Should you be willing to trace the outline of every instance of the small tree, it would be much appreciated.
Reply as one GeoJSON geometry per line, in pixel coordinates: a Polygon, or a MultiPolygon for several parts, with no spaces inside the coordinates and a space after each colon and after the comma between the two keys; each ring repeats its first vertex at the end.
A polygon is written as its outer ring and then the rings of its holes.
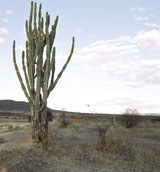
{"type": "Polygon", "coordinates": [[[72,39],[72,44],[71,48],[70,53],[64,65],[61,70],[55,79],[55,63],[56,49],[54,45],[54,42],[56,34],[56,29],[59,17],[57,16],[53,25],[49,29],[50,23],[50,15],[46,11],[45,22],[44,24],[44,18],[41,13],[42,9],[42,5],[40,3],[38,13],[37,10],[37,4],[32,1],[31,6],[29,20],[26,21],[26,33],[27,37],[26,46],[26,50],[22,52],[22,64],[25,82],[19,70],[16,60],[15,41],[13,43],[13,60],[16,72],[21,85],[22,89],[30,104],[31,110],[31,118],[33,123],[32,128],[32,138],[36,139],[38,142],[42,142],[45,145],[47,145],[48,130],[47,107],[47,99],[59,80],[67,66],[72,56],[74,49],[74,36],[72,39]]]}

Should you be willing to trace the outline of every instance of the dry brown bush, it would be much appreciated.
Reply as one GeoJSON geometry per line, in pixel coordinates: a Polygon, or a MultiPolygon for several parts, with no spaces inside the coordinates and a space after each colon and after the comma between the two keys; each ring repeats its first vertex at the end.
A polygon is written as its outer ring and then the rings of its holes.
{"type": "Polygon", "coordinates": [[[122,117],[122,121],[124,124],[126,128],[131,128],[137,126],[138,122],[140,122],[140,117],[139,113],[137,109],[133,109],[127,108],[124,113],[122,117]]]}
{"type": "Polygon", "coordinates": [[[4,142],[6,141],[2,138],[0,138],[0,144],[6,143],[4,142]]]}
{"type": "Polygon", "coordinates": [[[68,126],[71,122],[70,119],[67,118],[65,112],[66,111],[62,111],[59,117],[59,120],[58,121],[60,122],[60,126],[64,128],[68,126]]]}
{"type": "Polygon", "coordinates": [[[103,150],[107,150],[106,138],[106,134],[108,130],[111,125],[112,124],[108,125],[101,125],[97,127],[97,128],[99,139],[97,146],[97,149],[103,150]]]}

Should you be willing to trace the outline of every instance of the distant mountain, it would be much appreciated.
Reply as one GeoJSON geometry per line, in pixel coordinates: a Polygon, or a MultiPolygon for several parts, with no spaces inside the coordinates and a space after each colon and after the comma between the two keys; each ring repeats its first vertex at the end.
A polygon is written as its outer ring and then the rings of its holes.
{"type": "MultiPolygon", "coordinates": [[[[29,112],[30,110],[30,106],[28,102],[21,101],[7,100],[0,100],[0,111],[18,111],[29,112]]],[[[53,112],[55,110],[48,108],[47,109],[53,112]]]]}
{"type": "Polygon", "coordinates": [[[29,111],[30,109],[29,103],[22,101],[7,100],[0,100],[0,111],[29,111]]]}

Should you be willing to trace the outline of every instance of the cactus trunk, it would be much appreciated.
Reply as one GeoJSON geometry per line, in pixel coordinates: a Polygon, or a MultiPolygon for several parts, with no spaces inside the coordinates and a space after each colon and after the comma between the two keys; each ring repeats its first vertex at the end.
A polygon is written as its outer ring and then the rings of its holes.
{"type": "Polygon", "coordinates": [[[15,41],[13,43],[13,61],[17,75],[23,91],[29,102],[31,107],[32,131],[32,138],[36,138],[37,142],[41,142],[45,145],[47,145],[48,129],[47,108],[47,99],[52,91],[55,87],[71,59],[74,49],[74,43],[75,41],[73,36],[71,50],[69,55],[64,65],[56,78],[55,75],[55,63],[56,49],[54,45],[54,42],[56,34],[56,29],[59,17],[57,16],[53,25],[49,29],[50,23],[50,16],[47,11],[45,18],[45,25],[44,23],[44,19],[41,14],[42,6],[40,3],[38,13],[37,10],[37,4],[32,1],[31,4],[30,15],[29,20],[26,21],[26,33],[27,37],[26,46],[26,50],[22,52],[22,66],[24,77],[22,75],[19,70],[16,60],[15,41]]]}

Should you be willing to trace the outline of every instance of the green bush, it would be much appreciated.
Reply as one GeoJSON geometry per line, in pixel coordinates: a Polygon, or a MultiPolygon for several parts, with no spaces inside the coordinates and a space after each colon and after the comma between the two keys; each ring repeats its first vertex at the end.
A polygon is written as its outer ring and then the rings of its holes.
{"type": "Polygon", "coordinates": [[[48,121],[53,121],[54,116],[53,115],[51,111],[47,111],[47,115],[48,121]]]}

